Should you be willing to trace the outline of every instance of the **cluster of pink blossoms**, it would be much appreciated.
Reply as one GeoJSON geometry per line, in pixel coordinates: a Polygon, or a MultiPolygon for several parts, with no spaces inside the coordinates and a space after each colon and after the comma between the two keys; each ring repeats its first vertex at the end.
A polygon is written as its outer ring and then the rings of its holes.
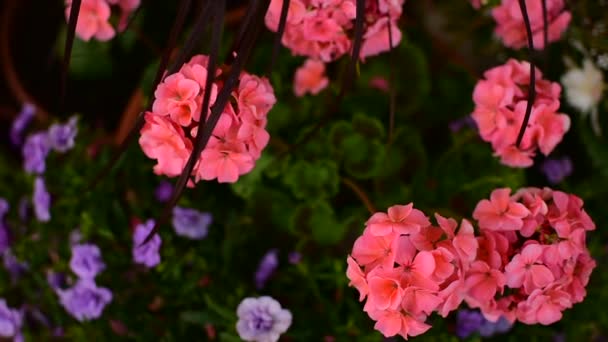
{"type": "Polygon", "coordinates": [[[498,189],[492,192],[490,200],[480,200],[472,215],[478,222],[481,234],[478,238],[480,247],[476,263],[486,271],[480,272],[467,294],[466,300],[470,307],[479,307],[487,319],[495,321],[501,316],[512,322],[516,320],[528,324],[551,324],[560,320],[563,311],[582,301],[586,294],[585,288],[596,263],[591,257],[586,245],[586,231],[595,230],[595,225],[583,208],[583,201],[577,196],[549,189],[523,188],[510,197],[510,189],[498,189]]]}
{"type": "Polygon", "coordinates": [[[557,83],[542,79],[542,73],[536,68],[536,98],[533,105],[530,120],[520,147],[516,146],[517,137],[525,116],[530,78],[530,64],[510,59],[506,64],[490,69],[484,73],[485,79],[478,81],[473,94],[473,99],[476,106],[472,116],[478,125],[480,134],[483,140],[491,143],[496,155],[500,157],[503,164],[513,167],[531,167],[537,148],[545,155],[550,154],[570,127],[570,119],[567,115],[559,113],[561,86],[557,83]]]}
{"type": "Polygon", "coordinates": [[[494,322],[503,317],[512,323],[517,320],[527,324],[551,324],[561,319],[564,310],[583,300],[587,283],[595,264],[586,247],[585,232],[596,227],[582,208],[583,202],[578,197],[549,189],[526,188],[509,197],[510,189],[496,189],[489,200],[480,201],[473,214],[479,226],[478,235],[469,221],[463,219],[459,226],[455,220],[435,214],[437,225],[432,225],[428,218],[411,204],[390,206],[387,213],[376,213],[367,222],[362,236],[358,238],[348,259],[347,277],[360,294],[361,301],[368,297],[363,310],[376,322],[375,328],[388,337],[398,334],[404,337],[420,335],[431,328],[425,321],[433,311],[444,317],[460,306],[463,301],[473,308],[479,308],[487,319],[494,322]]]}
{"type": "MultiPolygon", "coordinates": [[[[294,55],[307,56],[327,63],[335,60],[348,53],[352,45],[356,12],[355,0],[290,0],[289,8],[282,43],[291,50],[294,55]]],[[[389,50],[389,24],[391,32],[393,47],[401,41],[401,33],[396,23],[401,16],[404,0],[366,0],[363,42],[360,57],[362,59],[389,50]]],[[[265,18],[266,25],[270,30],[277,32],[283,0],[272,0],[265,18]]]]}
{"type": "Polygon", "coordinates": [[[445,317],[449,312],[458,308],[463,299],[464,275],[476,257],[478,246],[472,225],[466,220],[462,221],[457,231],[457,221],[435,215],[438,225],[434,227],[425,215],[411,204],[405,205],[396,205],[388,209],[388,213],[376,213],[367,222],[363,235],[356,240],[352,253],[352,257],[348,257],[347,275],[351,282],[360,292],[360,300],[368,297],[364,309],[373,320],[377,321],[375,328],[388,337],[399,334],[405,338],[420,335],[432,327],[424,322],[433,311],[445,317]]]}
{"type": "MultiPolygon", "coordinates": [[[[210,108],[214,103],[223,85],[223,71],[218,69],[215,81],[210,89],[205,89],[208,57],[203,55],[196,55],[177,72],[166,77],[156,89],[152,112],[146,113],[144,126],[141,131],[139,143],[144,153],[150,158],[158,160],[153,170],[156,174],[174,177],[180,175],[192,151],[200,119],[203,95],[205,91],[210,91],[210,108]]],[[[235,183],[241,175],[250,172],[269,140],[269,134],[265,129],[267,122],[267,115],[276,101],[273,89],[268,80],[243,72],[240,76],[239,83],[231,95],[231,100],[226,105],[207,145],[201,154],[191,176],[193,181],[217,179],[221,183],[235,183]]],[[[208,109],[206,117],[211,115],[208,109]]]]}
{"type": "MultiPolygon", "coordinates": [[[[507,47],[518,49],[527,46],[527,37],[525,25],[523,17],[518,0],[502,0],[501,4],[492,10],[492,14],[497,24],[495,32],[502,40],[507,47]]],[[[546,0],[548,23],[548,42],[553,42],[559,40],[563,33],[567,28],[571,19],[571,13],[565,10],[565,0],[546,0]]],[[[532,30],[533,37],[533,41],[535,49],[543,49],[545,44],[543,36],[544,27],[542,3],[540,0],[526,0],[526,6],[532,30]]]]}
{"type": "MultiPolygon", "coordinates": [[[[118,31],[122,31],[126,26],[130,16],[139,6],[141,0],[82,0],[76,28],[76,35],[84,41],[88,41],[92,38],[102,41],[107,41],[111,39],[115,36],[116,32],[110,21],[111,14],[112,10],[111,6],[115,6],[119,9],[120,13],[118,25],[118,31]]],[[[65,11],[66,19],[69,19],[72,4],[72,0],[66,0],[66,9],[65,11]]]]}

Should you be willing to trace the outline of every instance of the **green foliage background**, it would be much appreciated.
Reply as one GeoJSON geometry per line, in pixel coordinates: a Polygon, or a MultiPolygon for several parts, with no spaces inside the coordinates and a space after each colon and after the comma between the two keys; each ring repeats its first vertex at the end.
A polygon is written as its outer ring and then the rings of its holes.
{"type": "MultiPolygon", "coordinates": [[[[195,189],[187,190],[179,204],[212,213],[215,220],[205,241],[190,241],[176,236],[169,225],[162,227],[162,263],[151,271],[134,266],[131,257],[131,219],[157,218],[163,206],[154,199],[154,190],[161,179],[152,173],[152,164],[134,143],[111,175],[90,193],[84,191],[88,182],[109,161],[111,149],[102,145],[97,156],[87,152],[108,133],[89,120],[88,106],[79,109],[82,124],[75,149],[65,156],[51,155],[45,179],[53,197],[51,223],[20,222],[14,209],[9,214],[9,224],[16,229],[14,254],[30,264],[30,270],[15,284],[4,270],[0,271],[0,293],[12,306],[35,305],[57,326],[64,327],[66,340],[89,341],[118,340],[208,340],[204,325],[213,325],[220,341],[237,341],[235,308],[245,296],[271,295],[293,312],[294,323],[284,338],[288,341],[321,341],[324,336],[333,336],[338,341],[382,341],[345,276],[346,259],[368,216],[367,203],[382,211],[392,204],[412,202],[427,213],[439,212],[457,218],[470,216],[475,204],[497,187],[547,186],[537,166],[524,171],[501,166],[490,149],[470,127],[454,133],[447,128],[450,122],[467,116],[472,110],[471,91],[483,69],[503,62],[509,57],[526,58],[525,51],[508,51],[492,37],[493,22],[486,10],[474,11],[464,0],[443,4],[409,1],[403,21],[404,38],[392,55],[384,54],[359,65],[360,76],[336,112],[328,112],[337,94],[345,60],[328,66],[332,85],[319,96],[293,97],[291,76],[303,60],[283,49],[276,69],[270,77],[279,101],[268,116],[271,141],[254,170],[231,186],[202,181],[195,189]],[[110,288],[115,296],[101,319],[81,324],[66,314],[44,278],[47,270],[69,273],[69,233],[78,227],[86,239],[100,245],[107,268],[97,279],[98,285],[110,288]],[[255,291],[253,275],[260,259],[269,248],[280,248],[280,266],[263,291],[255,291]],[[396,107],[394,132],[389,127],[389,94],[369,86],[375,76],[394,81],[396,107]],[[293,147],[319,122],[330,118],[306,143],[293,147]],[[304,261],[294,266],[286,261],[290,251],[302,253],[304,261]],[[110,327],[119,320],[129,331],[120,335],[110,327]],[[367,204],[357,192],[365,194],[367,204]]],[[[563,320],[549,327],[516,324],[511,332],[495,339],[545,341],[563,333],[570,340],[592,340],[608,334],[608,274],[606,253],[608,213],[605,209],[608,173],[608,138],[594,136],[588,123],[564,103],[561,109],[572,116],[573,127],[553,155],[570,155],[574,164],[574,174],[555,188],[580,195],[599,229],[588,235],[588,243],[598,264],[589,285],[586,301],[565,312],[563,320]]],[[[150,96],[150,83],[157,61],[152,54],[142,53],[142,43],[129,30],[110,44],[75,42],[71,76],[76,83],[111,77],[133,64],[142,70],[139,86],[150,96]]],[[[562,58],[567,55],[580,62],[582,55],[567,42],[576,39],[596,55],[608,52],[607,38],[589,35],[589,22],[607,24],[606,8],[592,1],[580,1],[572,7],[574,21],[564,40],[545,51],[545,75],[556,82],[564,70],[562,58]]],[[[0,195],[16,206],[21,197],[30,196],[33,179],[21,172],[20,159],[7,151],[0,154],[0,195]]],[[[174,12],[158,4],[144,10],[135,23],[161,46],[166,33],[154,23],[174,12]]],[[[418,340],[455,341],[455,319],[432,317],[433,328],[418,340]]],[[[247,70],[261,75],[266,69],[273,37],[265,32],[247,70]]],[[[25,331],[27,341],[51,340],[50,330],[35,326],[25,331]]],[[[602,124],[607,127],[608,100],[599,107],[602,124]]],[[[231,31],[224,34],[227,45],[231,31]]]]}

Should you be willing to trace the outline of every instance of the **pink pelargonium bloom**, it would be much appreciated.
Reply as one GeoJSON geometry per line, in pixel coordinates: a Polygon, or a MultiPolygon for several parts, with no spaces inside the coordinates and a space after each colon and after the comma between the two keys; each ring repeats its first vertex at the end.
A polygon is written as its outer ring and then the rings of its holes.
{"type": "MultiPolygon", "coordinates": [[[[84,41],[88,41],[93,37],[101,41],[107,41],[111,39],[115,36],[115,29],[110,25],[109,21],[111,14],[111,10],[109,4],[104,0],[82,0],[76,28],[76,35],[84,41]]],[[[72,4],[72,0],[66,0],[66,4],[67,6],[65,11],[66,19],[69,19],[72,4]]]]}
{"type": "Polygon", "coordinates": [[[363,301],[369,292],[369,287],[365,275],[361,269],[361,268],[354,259],[350,256],[348,256],[347,261],[348,266],[346,274],[349,280],[350,280],[349,285],[355,287],[359,291],[360,295],[359,301],[363,301]]]}
{"type": "Polygon", "coordinates": [[[537,289],[530,295],[526,301],[519,303],[517,310],[517,318],[522,322],[528,324],[534,324],[539,323],[543,325],[549,325],[561,320],[563,315],[562,312],[566,309],[572,307],[571,296],[566,292],[553,287],[545,290],[537,289]]]}
{"type": "Polygon", "coordinates": [[[320,61],[312,59],[307,59],[303,66],[297,69],[294,78],[294,94],[299,97],[300,97],[308,93],[315,95],[327,87],[329,80],[325,74],[325,64],[320,61]]]}
{"type": "Polygon", "coordinates": [[[398,253],[394,261],[402,267],[402,276],[401,280],[403,286],[414,286],[435,291],[438,290],[439,286],[431,277],[436,268],[435,258],[431,252],[423,251],[415,254],[411,253],[398,253]]]}
{"type": "Polygon", "coordinates": [[[531,243],[524,247],[520,254],[516,254],[511,261],[505,268],[506,283],[511,288],[519,288],[523,285],[525,293],[529,294],[536,289],[541,289],[552,283],[555,279],[548,267],[543,264],[541,258],[543,251],[543,247],[535,243],[531,243]]]}
{"type": "Polygon", "coordinates": [[[399,308],[403,298],[404,290],[400,285],[400,269],[386,269],[382,267],[378,267],[370,272],[367,277],[368,282],[369,296],[366,308],[373,308],[373,310],[395,310],[399,308]]]}
{"type": "Polygon", "coordinates": [[[415,287],[407,287],[403,292],[403,296],[402,307],[408,312],[419,314],[430,315],[444,300],[438,296],[435,291],[431,291],[427,289],[415,287]]]}
{"type": "MultiPolygon", "coordinates": [[[[268,10],[265,17],[265,21],[266,25],[269,29],[273,31],[277,31],[279,25],[281,10],[283,4],[283,0],[271,0],[268,10]]],[[[306,12],[306,6],[302,0],[291,0],[289,4],[288,12],[286,22],[291,25],[296,25],[302,22],[305,16],[306,12]]]]}
{"type": "Polygon", "coordinates": [[[243,74],[242,73],[236,98],[238,102],[239,111],[246,111],[253,106],[256,110],[254,114],[257,118],[265,117],[276,102],[274,91],[267,78],[263,77],[262,78],[249,74],[243,74]]]}
{"type": "Polygon", "coordinates": [[[201,89],[199,85],[195,80],[189,79],[180,73],[176,73],[169,76],[158,86],[154,94],[156,99],[153,104],[153,112],[160,115],[169,115],[174,122],[182,126],[189,126],[194,116],[200,116],[199,109],[199,93],[201,89]]]}
{"type": "Polygon", "coordinates": [[[226,142],[224,143],[218,143],[213,146],[207,146],[201,154],[195,176],[196,181],[201,179],[206,180],[211,180],[216,179],[221,183],[233,183],[237,181],[239,176],[249,172],[254,168],[254,161],[249,153],[247,153],[245,145],[237,142],[231,143],[226,142]]]}
{"type": "Polygon", "coordinates": [[[556,113],[551,107],[540,105],[535,108],[535,115],[537,125],[530,134],[535,134],[538,141],[538,145],[540,150],[545,156],[549,155],[563,138],[565,134],[570,128],[570,119],[568,115],[556,113]]]}
{"type": "Polygon", "coordinates": [[[425,323],[426,316],[422,315],[415,317],[410,314],[402,312],[398,310],[376,310],[368,312],[371,318],[377,321],[374,328],[382,333],[386,337],[391,337],[398,334],[407,340],[409,336],[417,336],[424,333],[432,327],[425,323]]]}
{"type": "MultiPolygon", "coordinates": [[[[522,12],[519,6],[518,0],[502,0],[501,4],[492,10],[492,14],[497,24],[495,32],[502,40],[507,47],[518,49],[527,46],[527,34],[522,12]]],[[[554,42],[560,39],[563,33],[567,28],[571,19],[571,13],[565,10],[565,4],[564,0],[547,0],[546,3],[548,22],[548,42],[554,42]]],[[[526,0],[526,6],[530,23],[532,29],[533,41],[535,49],[544,49],[545,45],[543,34],[544,26],[542,2],[534,0],[526,0]]]]}
{"type": "Polygon", "coordinates": [[[462,260],[470,263],[475,260],[477,255],[477,251],[479,247],[479,243],[475,237],[473,227],[469,221],[465,219],[463,219],[457,234],[453,238],[452,244],[459,256],[462,260]]]}
{"type": "Polygon", "coordinates": [[[395,258],[397,241],[394,234],[382,236],[377,236],[371,235],[367,229],[366,229],[363,235],[361,236],[355,241],[352,253],[352,257],[362,266],[368,271],[373,268],[379,265],[389,268],[393,266],[395,258]]]}
{"type": "Polygon", "coordinates": [[[172,177],[180,175],[187,162],[192,150],[192,145],[190,141],[186,139],[182,128],[167,118],[148,112],[145,116],[145,124],[140,133],[139,143],[143,151],[149,158],[156,159],[158,163],[153,169],[156,174],[163,174],[172,177]]]}
{"type": "Polygon", "coordinates": [[[492,192],[490,200],[481,200],[477,205],[473,213],[473,217],[478,220],[480,228],[497,231],[520,230],[523,226],[523,218],[529,215],[529,211],[525,206],[510,199],[509,195],[511,191],[509,188],[496,189],[492,192]]]}
{"type": "Polygon", "coordinates": [[[483,305],[493,299],[497,292],[502,293],[505,285],[505,277],[503,273],[495,269],[491,269],[489,265],[482,261],[475,261],[471,266],[466,276],[465,283],[467,294],[466,299],[470,306],[477,307],[483,305]]]}
{"type": "Polygon", "coordinates": [[[419,210],[413,208],[413,202],[406,205],[397,205],[393,206],[388,209],[388,214],[382,212],[376,213],[366,222],[367,227],[369,227],[371,234],[378,236],[388,235],[392,233],[405,234],[409,234],[419,232],[422,227],[430,226],[430,222],[426,216],[419,210]]]}
{"type": "Polygon", "coordinates": [[[398,46],[402,38],[402,34],[397,25],[397,20],[390,20],[386,17],[380,19],[368,28],[364,35],[360,55],[361,59],[363,60],[367,57],[374,56],[390,50],[391,46],[394,48],[398,46]]]}

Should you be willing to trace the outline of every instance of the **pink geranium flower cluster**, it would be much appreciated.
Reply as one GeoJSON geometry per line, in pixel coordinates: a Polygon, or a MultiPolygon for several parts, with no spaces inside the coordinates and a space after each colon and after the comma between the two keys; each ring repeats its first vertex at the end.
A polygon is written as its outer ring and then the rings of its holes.
{"type": "Polygon", "coordinates": [[[405,338],[420,335],[432,327],[424,322],[433,311],[445,317],[449,312],[458,308],[464,297],[464,276],[472,261],[476,258],[477,244],[472,225],[466,220],[462,221],[459,228],[456,221],[436,215],[438,226],[433,226],[425,215],[411,204],[405,205],[396,205],[388,209],[388,213],[376,213],[367,222],[363,235],[355,241],[352,257],[348,257],[347,275],[360,294],[360,300],[367,299],[364,309],[376,323],[375,328],[388,337],[399,334],[405,338]]]}
{"type": "Polygon", "coordinates": [[[480,228],[476,234],[472,224],[464,218],[459,226],[456,220],[435,214],[437,225],[433,225],[423,213],[409,204],[390,207],[387,213],[376,213],[367,221],[363,235],[355,241],[352,253],[348,258],[347,277],[360,294],[361,301],[367,298],[364,309],[376,323],[375,328],[388,337],[399,334],[405,338],[422,334],[430,328],[425,319],[434,311],[444,318],[464,302],[473,308],[479,308],[487,320],[495,322],[503,317],[512,323],[517,320],[527,324],[551,324],[561,319],[563,311],[584,299],[586,286],[595,264],[586,247],[585,232],[595,228],[594,223],[582,208],[583,202],[578,197],[549,189],[525,188],[510,196],[510,189],[496,189],[489,200],[481,200],[472,214],[480,228]]]}
{"type": "MultiPolygon", "coordinates": [[[[518,49],[527,46],[527,35],[523,16],[517,0],[502,0],[501,4],[492,10],[492,14],[497,24],[495,32],[502,40],[507,47],[518,49]]],[[[548,23],[548,42],[553,42],[559,40],[563,33],[567,28],[571,20],[571,16],[570,12],[565,10],[565,0],[546,0],[548,23]]],[[[532,30],[534,47],[542,50],[545,46],[543,29],[544,25],[542,3],[540,0],[526,0],[526,6],[532,30]]]]}
{"type": "Polygon", "coordinates": [[[563,311],[582,301],[586,294],[585,288],[596,262],[592,259],[586,245],[586,231],[595,230],[595,225],[583,208],[583,201],[575,195],[549,189],[525,188],[510,196],[510,189],[498,189],[492,192],[490,200],[480,200],[472,215],[478,221],[481,234],[478,238],[481,252],[476,262],[488,270],[486,279],[467,292],[466,302],[472,307],[479,307],[486,318],[495,322],[502,316],[512,322],[516,320],[528,324],[551,324],[560,320],[563,311]]]}
{"type": "MultiPolygon", "coordinates": [[[[112,10],[111,6],[115,6],[119,10],[120,14],[117,25],[118,31],[122,31],[126,26],[130,16],[139,6],[141,0],[82,0],[76,28],[76,35],[84,41],[88,41],[92,38],[102,41],[108,41],[114,37],[116,33],[115,29],[110,22],[111,14],[112,10]]],[[[65,14],[68,21],[71,9],[72,0],[65,0],[66,6],[65,14]]]]}
{"type": "Polygon", "coordinates": [[[496,155],[500,157],[503,164],[513,167],[531,167],[537,148],[545,155],[551,153],[570,127],[570,120],[567,115],[559,113],[561,86],[557,83],[542,79],[542,73],[536,68],[536,98],[534,102],[529,123],[520,148],[516,146],[517,137],[525,116],[528,94],[530,71],[530,66],[528,62],[519,62],[511,58],[506,64],[492,68],[484,73],[485,79],[479,80],[472,95],[476,106],[472,116],[476,122],[482,139],[491,143],[496,155]]]}
{"type": "MultiPolygon", "coordinates": [[[[351,48],[356,14],[355,0],[290,0],[285,31],[281,42],[291,50],[294,55],[307,56],[327,63],[335,60],[348,53],[351,48]]],[[[389,50],[389,24],[391,32],[393,47],[401,41],[401,33],[396,23],[401,16],[404,0],[366,0],[364,31],[363,43],[360,55],[361,59],[389,50]]],[[[270,30],[277,32],[283,0],[272,0],[265,18],[266,25],[270,30]]]]}
{"type": "MultiPolygon", "coordinates": [[[[214,103],[223,85],[223,71],[218,69],[215,81],[210,89],[204,89],[208,73],[207,69],[208,57],[203,55],[196,55],[177,72],[166,77],[156,90],[152,111],[145,114],[145,126],[141,129],[139,143],[144,153],[149,157],[158,160],[153,172],[172,177],[180,175],[192,151],[200,119],[203,95],[205,91],[210,91],[210,108],[214,103]]],[[[273,89],[268,80],[243,72],[229,102],[225,107],[206,147],[202,152],[191,176],[193,181],[217,179],[221,183],[235,183],[240,176],[252,170],[262,151],[269,141],[269,134],[265,129],[267,122],[267,115],[276,101],[273,89]]],[[[208,109],[206,116],[211,115],[208,109]]]]}

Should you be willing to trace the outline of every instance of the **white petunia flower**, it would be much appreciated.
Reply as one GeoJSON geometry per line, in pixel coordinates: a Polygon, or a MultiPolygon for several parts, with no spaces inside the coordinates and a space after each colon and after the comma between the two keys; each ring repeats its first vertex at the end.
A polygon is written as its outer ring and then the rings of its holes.
{"type": "Polygon", "coordinates": [[[601,100],[605,85],[602,72],[599,68],[598,69],[590,59],[584,60],[582,69],[573,67],[561,77],[561,81],[565,89],[567,102],[573,107],[577,109],[584,115],[591,113],[591,121],[594,132],[599,135],[601,131],[598,118],[598,104],[601,100]]]}

